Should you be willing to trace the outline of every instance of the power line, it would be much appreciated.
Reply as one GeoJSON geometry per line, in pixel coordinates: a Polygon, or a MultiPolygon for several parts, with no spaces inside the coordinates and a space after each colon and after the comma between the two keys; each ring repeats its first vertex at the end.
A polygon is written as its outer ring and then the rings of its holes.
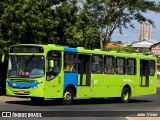
{"type": "MultiPolygon", "coordinates": [[[[143,31],[144,32],[148,32],[144,30],[134,29],[129,28],[127,29],[123,29],[127,31],[128,29],[132,31],[133,32],[139,32],[143,31]]],[[[159,34],[160,36],[160,32],[150,32],[154,34],[159,34]]]]}

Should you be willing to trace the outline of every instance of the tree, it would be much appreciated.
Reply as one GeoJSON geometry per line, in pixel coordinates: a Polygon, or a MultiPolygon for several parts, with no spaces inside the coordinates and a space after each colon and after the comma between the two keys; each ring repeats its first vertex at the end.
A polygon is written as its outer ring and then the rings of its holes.
{"type": "Polygon", "coordinates": [[[4,45],[5,46],[9,46],[13,44],[24,43],[34,43],[38,44],[40,43],[42,44],[55,43],[59,40],[59,36],[57,34],[57,27],[59,24],[59,19],[51,9],[51,6],[60,2],[59,0],[32,0],[15,0],[17,1],[9,0],[3,0],[0,5],[0,31],[1,29],[0,36],[0,44],[4,45]]]}
{"type": "Polygon", "coordinates": [[[81,0],[83,7],[78,7],[78,0],[13,0],[1,0],[0,9],[0,44],[2,50],[6,50],[12,44],[25,43],[47,44],[51,43],[72,46],[70,47],[82,46],[86,48],[99,48],[98,44],[102,43],[102,34],[104,29],[106,29],[106,33],[104,43],[110,41],[112,34],[117,27],[121,31],[123,26],[127,28],[128,24],[133,27],[131,21],[135,19],[140,22],[147,20],[141,13],[149,10],[154,11],[159,11],[159,5],[154,2],[142,0],[133,0],[135,1],[129,0],[81,0]],[[51,10],[51,6],[59,4],[61,5],[56,6],[55,10],[51,10]]]}
{"type": "Polygon", "coordinates": [[[112,47],[104,49],[107,51],[111,51],[124,52],[132,53],[136,53],[135,47],[134,49],[131,45],[129,45],[125,47],[112,47]]]}
{"type": "Polygon", "coordinates": [[[77,4],[77,0],[67,0],[69,1],[64,1],[60,7],[57,7],[56,13],[60,20],[59,23],[57,30],[58,35],[60,38],[60,39],[59,43],[65,45],[73,47],[81,46],[87,48],[92,48],[97,47],[97,45],[96,43],[98,40],[97,36],[99,35],[98,29],[93,25],[92,15],[88,9],[87,5],[85,2],[83,5],[83,9],[80,9],[77,4]]]}
{"type": "Polygon", "coordinates": [[[96,39],[97,42],[97,29],[91,24],[90,19],[91,15],[85,13],[86,9],[80,11],[78,6],[77,4],[77,0],[24,0],[15,0],[17,1],[10,0],[6,0],[8,1],[3,0],[1,3],[0,16],[0,31],[1,29],[0,38],[0,45],[4,46],[8,46],[8,47],[13,44],[23,43],[23,44],[27,43],[44,44],[50,44],[48,43],[66,45],[71,47],[82,46],[86,47],[87,48],[93,48],[93,44],[96,39]],[[54,6],[54,10],[50,8],[52,7],[50,6],[54,6]]]}
{"type": "MultiPolygon", "coordinates": [[[[134,27],[132,20],[135,20],[139,22],[148,21],[153,24],[153,21],[147,18],[142,14],[145,13],[148,11],[160,12],[160,4],[157,3],[157,5],[154,1],[138,0],[86,0],[90,7],[90,9],[93,13],[94,11],[94,20],[95,22],[99,27],[101,33],[101,35],[104,29],[106,30],[106,38],[104,44],[110,41],[113,33],[115,29],[119,28],[120,32],[121,33],[122,33],[122,29],[123,27],[128,28],[128,26],[133,27],[134,27]]],[[[103,47],[101,44],[101,48],[103,47]]],[[[101,41],[102,43],[102,40],[101,41]]]]}
{"type": "Polygon", "coordinates": [[[77,27],[78,27],[79,32],[81,32],[81,39],[79,43],[80,43],[79,45],[81,46],[85,46],[83,47],[91,49],[95,48],[99,48],[99,33],[98,26],[94,23],[93,14],[90,10],[89,12],[89,7],[87,3],[85,1],[83,4],[83,8],[84,9],[80,10],[78,22],[76,23],[78,23],[77,27]]]}

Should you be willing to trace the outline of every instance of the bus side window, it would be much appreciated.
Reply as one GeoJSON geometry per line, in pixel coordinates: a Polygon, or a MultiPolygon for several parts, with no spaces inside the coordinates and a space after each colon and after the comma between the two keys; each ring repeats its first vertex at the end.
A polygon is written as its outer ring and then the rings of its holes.
{"type": "Polygon", "coordinates": [[[65,53],[64,56],[64,71],[67,72],[77,72],[77,54],[71,53],[65,53]]]}
{"type": "Polygon", "coordinates": [[[150,60],[149,62],[149,66],[150,72],[149,71],[150,75],[150,76],[154,76],[155,74],[155,65],[156,67],[155,62],[154,60],[150,60]]]}
{"type": "Polygon", "coordinates": [[[121,57],[117,57],[116,60],[116,73],[119,74],[125,74],[126,72],[126,59],[121,57]]]}
{"type": "Polygon", "coordinates": [[[47,80],[50,80],[56,77],[59,73],[61,69],[61,52],[57,51],[49,51],[47,55],[47,64],[46,68],[47,76],[47,80]],[[52,68],[50,65],[50,61],[53,60],[54,61],[54,65],[52,68]]]}
{"type": "Polygon", "coordinates": [[[73,65],[65,65],[64,71],[68,72],[66,71],[71,72],[73,71],[73,65]]]}
{"type": "Polygon", "coordinates": [[[103,73],[103,56],[95,55],[93,55],[92,58],[92,73],[103,73]]]}
{"type": "Polygon", "coordinates": [[[115,67],[114,66],[115,62],[115,58],[112,56],[105,56],[104,65],[105,65],[104,69],[106,70],[104,70],[106,74],[111,74],[115,73],[115,67]]]}
{"type": "Polygon", "coordinates": [[[128,75],[132,75],[136,74],[136,59],[132,58],[128,58],[127,61],[127,73],[128,75]]]}

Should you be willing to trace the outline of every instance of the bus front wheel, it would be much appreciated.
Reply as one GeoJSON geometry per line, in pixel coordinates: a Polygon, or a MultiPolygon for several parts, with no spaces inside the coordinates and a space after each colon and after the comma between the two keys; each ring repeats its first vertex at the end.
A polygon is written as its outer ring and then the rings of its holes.
{"type": "Polygon", "coordinates": [[[65,105],[69,105],[72,104],[74,96],[74,93],[72,89],[71,88],[67,89],[64,93],[63,99],[62,103],[65,105]]]}
{"type": "Polygon", "coordinates": [[[121,97],[121,101],[124,103],[128,103],[130,100],[131,90],[130,92],[129,88],[125,87],[122,89],[121,97]]]}

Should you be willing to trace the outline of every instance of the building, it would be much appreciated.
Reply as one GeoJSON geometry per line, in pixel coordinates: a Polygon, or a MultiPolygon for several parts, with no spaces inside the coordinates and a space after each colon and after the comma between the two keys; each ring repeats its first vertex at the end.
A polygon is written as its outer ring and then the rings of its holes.
{"type": "Polygon", "coordinates": [[[134,47],[137,51],[142,50],[149,50],[152,54],[160,56],[160,41],[150,40],[145,40],[147,41],[142,41],[134,43],[132,43],[132,47],[134,47]]]}
{"type": "Polygon", "coordinates": [[[151,49],[150,47],[152,53],[159,56],[157,57],[160,57],[160,42],[156,42],[158,43],[151,45],[151,49]]]}
{"type": "Polygon", "coordinates": [[[136,48],[137,50],[142,49],[150,50],[151,46],[157,43],[158,43],[158,41],[152,40],[145,40],[143,41],[132,43],[132,47],[136,48]]]}
{"type": "Polygon", "coordinates": [[[106,44],[105,47],[106,48],[119,48],[123,46],[123,44],[119,44],[114,42],[110,42],[106,44]]]}
{"type": "Polygon", "coordinates": [[[140,34],[139,41],[150,40],[151,40],[151,33],[152,25],[147,21],[145,22],[143,22],[140,26],[140,34]]]}

